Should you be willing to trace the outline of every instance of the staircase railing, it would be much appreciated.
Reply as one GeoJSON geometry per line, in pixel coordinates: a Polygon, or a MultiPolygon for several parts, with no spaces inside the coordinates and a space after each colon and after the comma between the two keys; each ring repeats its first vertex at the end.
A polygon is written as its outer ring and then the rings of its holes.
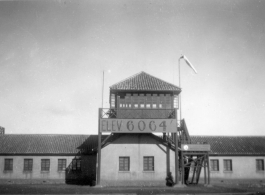
{"type": "Polygon", "coordinates": [[[180,139],[182,144],[189,144],[191,143],[191,139],[189,133],[186,123],[184,119],[182,119],[180,123],[180,129],[179,127],[180,135],[180,139]]]}

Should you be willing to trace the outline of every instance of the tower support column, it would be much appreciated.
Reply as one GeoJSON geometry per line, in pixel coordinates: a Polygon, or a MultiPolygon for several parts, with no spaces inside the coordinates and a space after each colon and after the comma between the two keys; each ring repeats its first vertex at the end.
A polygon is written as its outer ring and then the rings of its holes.
{"type": "Polygon", "coordinates": [[[103,109],[99,108],[98,119],[98,146],[97,161],[97,178],[96,176],[97,180],[96,182],[98,187],[99,185],[100,187],[100,183],[101,167],[101,137],[100,124],[100,120],[102,112],[102,110],[103,109]]]}

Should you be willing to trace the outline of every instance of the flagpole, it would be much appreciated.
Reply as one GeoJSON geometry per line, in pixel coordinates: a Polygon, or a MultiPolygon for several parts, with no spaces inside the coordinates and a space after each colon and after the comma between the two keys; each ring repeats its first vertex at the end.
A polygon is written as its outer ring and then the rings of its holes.
{"type": "Polygon", "coordinates": [[[104,91],[104,69],[103,71],[103,76],[102,89],[102,107],[103,109],[103,105],[104,91]]]}
{"type": "MultiPolygon", "coordinates": [[[[180,115],[179,120],[181,121],[182,114],[181,107],[182,109],[181,104],[181,92],[179,95],[179,105],[180,115]]],[[[178,66],[179,70],[179,88],[181,88],[181,81],[180,68],[180,62],[181,56],[178,61],[179,68],[178,66]]]]}
{"type": "MultiPolygon", "coordinates": [[[[181,55],[181,57],[180,57],[178,62],[179,64],[179,86],[181,89],[181,80],[180,65],[180,60],[183,59],[184,59],[187,65],[192,69],[193,69],[193,70],[197,75],[197,71],[196,70],[191,63],[186,57],[187,56],[181,55]]],[[[179,103],[180,117],[180,121],[181,123],[182,115],[182,111],[181,98],[181,94],[179,94],[179,103]]]]}

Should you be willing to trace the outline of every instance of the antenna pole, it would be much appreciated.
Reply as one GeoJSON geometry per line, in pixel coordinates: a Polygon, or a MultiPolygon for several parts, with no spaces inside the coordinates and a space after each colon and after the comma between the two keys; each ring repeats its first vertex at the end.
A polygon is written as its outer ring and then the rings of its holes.
{"type": "MultiPolygon", "coordinates": [[[[179,106],[180,114],[179,119],[181,122],[182,114],[181,107],[182,109],[181,100],[181,92],[179,95],[179,106]]],[[[182,58],[179,58],[178,63],[179,67],[178,65],[179,71],[179,86],[181,89],[181,81],[180,66],[180,59],[182,58]]]]}
{"type": "Polygon", "coordinates": [[[103,109],[103,104],[104,90],[104,69],[103,71],[103,77],[102,90],[102,107],[103,109]]]}

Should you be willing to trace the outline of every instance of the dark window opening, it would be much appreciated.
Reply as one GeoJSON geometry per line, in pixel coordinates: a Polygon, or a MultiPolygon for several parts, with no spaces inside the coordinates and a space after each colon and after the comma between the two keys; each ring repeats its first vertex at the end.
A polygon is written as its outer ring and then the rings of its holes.
{"type": "Polygon", "coordinates": [[[72,162],[72,170],[75,171],[81,171],[81,159],[73,159],[72,162]]]}
{"type": "Polygon", "coordinates": [[[58,171],[65,171],[66,167],[66,159],[58,159],[58,171]]]}
{"type": "Polygon", "coordinates": [[[232,171],[232,160],[224,160],[224,171],[232,171]]]}
{"type": "Polygon", "coordinates": [[[256,162],[256,170],[259,171],[264,171],[264,160],[262,159],[257,159],[256,162]]]}
{"type": "Polygon", "coordinates": [[[49,171],[50,169],[50,159],[41,159],[41,171],[49,171]]]}
{"type": "Polygon", "coordinates": [[[129,171],[130,169],[130,157],[119,157],[119,171],[129,171]]]}
{"type": "Polygon", "coordinates": [[[219,171],[219,160],[215,159],[214,160],[210,160],[210,165],[211,171],[219,171]]]}
{"type": "Polygon", "coordinates": [[[154,157],[152,156],[146,156],[148,157],[144,157],[144,171],[154,171],[154,157]]]}
{"type": "Polygon", "coordinates": [[[5,159],[5,163],[4,168],[5,171],[12,171],[13,169],[13,159],[5,159]]]}
{"type": "Polygon", "coordinates": [[[32,171],[33,167],[33,159],[24,159],[24,171],[32,171]]]}

